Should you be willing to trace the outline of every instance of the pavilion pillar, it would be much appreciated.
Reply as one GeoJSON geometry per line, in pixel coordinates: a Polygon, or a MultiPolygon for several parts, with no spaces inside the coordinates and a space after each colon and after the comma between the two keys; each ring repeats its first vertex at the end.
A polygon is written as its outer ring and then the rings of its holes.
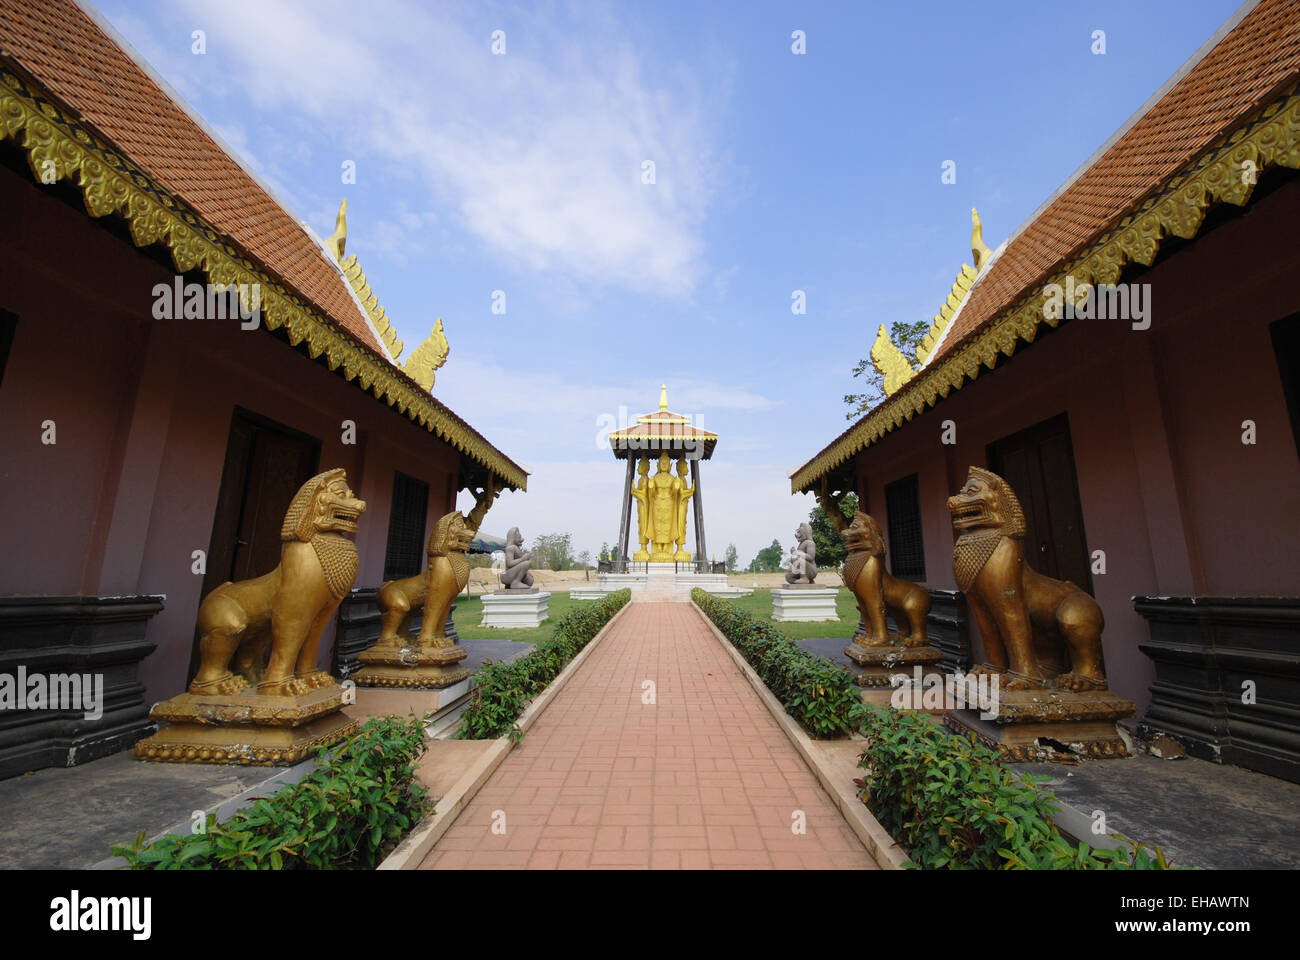
{"type": "MultiPolygon", "coordinates": [[[[621,513],[618,546],[618,561],[626,571],[626,563],[628,556],[633,475],[635,470],[636,458],[629,452],[627,460],[627,466],[621,513]]],[[[619,568],[615,566],[616,573],[619,568]]]]}
{"type": "Polygon", "coordinates": [[[704,528],[699,466],[699,458],[690,461],[694,493],[692,498],[695,528],[696,558],[708,564],[709,559],[706,546],[704,528]]]}

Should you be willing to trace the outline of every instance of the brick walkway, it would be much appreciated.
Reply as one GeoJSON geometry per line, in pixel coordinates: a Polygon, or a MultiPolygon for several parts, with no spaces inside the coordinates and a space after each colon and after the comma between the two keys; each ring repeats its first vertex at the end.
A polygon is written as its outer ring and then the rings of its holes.
{"type": "Polygon", "coordinates": [[[756,868],[870,868],[876,864],[692,605],[679,603],[637,603],[627,611],[431,851],[421,868],[756,868]],[[807,832],[797,835],[791,830],[796,809],[804,812],[807,832]],[[643,681],[654,682],[656,704],[643,704],[643,681]],[[506,833],[493,833],[491,824],[503,814],[506,833]]]}

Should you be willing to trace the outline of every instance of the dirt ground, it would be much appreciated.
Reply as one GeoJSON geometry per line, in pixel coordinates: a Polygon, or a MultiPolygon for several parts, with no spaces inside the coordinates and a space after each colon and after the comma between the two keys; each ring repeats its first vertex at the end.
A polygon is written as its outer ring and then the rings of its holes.
{"type": "MultiPolygon", "coordinates": [[[[597,580],[597,571],[570,570],[566,571],[533,570],[534,585],[547,592],[567,592],[575,586],[594,585],[597,580]]],[[[773,588],[785,585],[784,573],[733,573],[728,576],[729,585],[743,587],[773,588]]],[[[469,592],[472,596],[500,589],[497,575],[489,568],[475,568],[470,571],[469,592]]],[[[816,582],[827,587],[838,587],[842,585],[840,577],[833,571],[818,571],[816,582]]]]}

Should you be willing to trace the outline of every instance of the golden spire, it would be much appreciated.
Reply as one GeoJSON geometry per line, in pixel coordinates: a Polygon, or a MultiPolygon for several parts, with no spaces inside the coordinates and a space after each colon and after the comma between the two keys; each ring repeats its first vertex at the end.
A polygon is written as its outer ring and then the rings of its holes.
{"type": "Polygon", "coordinates": [[[347,200],[344,198],[337,214],[335,230],[325,242],[337,262],[342,262],[344,255],[347,234],[346,219],[347,200]]]}
{"type": "Polygon", "coordinates": [[[659,408],[662,411],[667,411],[667,407],[666,384],[661,385],[661,394],[659,408]]]}
{"type": "Polygon", "coordinates": [[[915,372],[911,364],[892,341],[885,326],[881,324],[875,341],[870,351],[870,358],[876,370],[883,375],[883,388],[886,396],[890,396],[914,376],[915,372]]]}
{"type": "Polygon", "coordinates": [[[972,211],[972,221],[973,225],[971,243],[972,253],[975,263],[975,270],[979,272],[992,254],[990,249],[984,242],[982,235],[982,225],[977,210],[973,206],[972,211]]]}
{"type": "Polygon", "coordinates": [[[403,367],[404,371],[414,379],[426,391],[431,390],[435,381],[435,371],[445,364],[449,351],[449,346],[444,333],[442,318],[438,319],[429,336],[410,354],[403,367]]]}

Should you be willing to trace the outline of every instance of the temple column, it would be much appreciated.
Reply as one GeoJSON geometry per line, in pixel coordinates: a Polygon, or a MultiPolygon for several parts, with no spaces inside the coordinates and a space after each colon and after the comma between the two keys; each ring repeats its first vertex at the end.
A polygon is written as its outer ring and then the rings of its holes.
{"type": "MultiPolygon", "coordinates": [[[[621,513],[618,546],[618,553],[619,561],[626,568],[629,542],[633,476],[637,460],[629,453],[627,460],[627,466],[621,513]]],[[[618,566],[614,569],[617,573],[618,566]]]]}
{"type": "Polygon", "coordinates": [[[709,559],[706,546],[703,522],[701,489],[700,485],[699,458],[690,460],[691,471],[694,493],[692,498],[695,528],[696,557],[707,564],[709,559]]]}

